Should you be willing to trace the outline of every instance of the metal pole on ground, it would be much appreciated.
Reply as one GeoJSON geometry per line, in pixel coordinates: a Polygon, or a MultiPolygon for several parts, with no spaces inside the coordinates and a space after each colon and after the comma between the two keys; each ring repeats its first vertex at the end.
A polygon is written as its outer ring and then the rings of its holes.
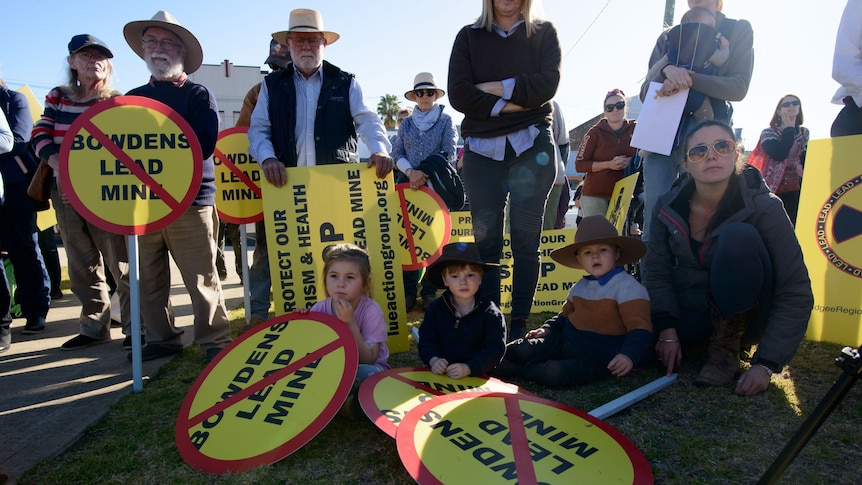
{"type": "Polygon", "coordinates": [[[675,382],[677,378],[677,374],[675,373],[669,376],[665,376],[658,379],[592,410],[588,414],[599,419],[603,420],[657,392],[675,382]]]}
{"type": "Polygon", "coordinates": [[[138,241],[136,235],[128,235],[127,239],[129,266],[130,301],[131,325],[130,334],[132,345],[132,362],[133,384],[133,392],[137,393],[143,390],[142,362],[140,308],[138,241]]]}
{"type": "Polygon", "coordinates": [[[251,315],[250,311],[250,293],[249,289],[250,285],[249,268],[247,250],[247,224],[240,224],[240,240],[239,247],[242,264],[242,273],[243,295],[245,314],[245,320],[246,324],[249,324],[251,315]]]}

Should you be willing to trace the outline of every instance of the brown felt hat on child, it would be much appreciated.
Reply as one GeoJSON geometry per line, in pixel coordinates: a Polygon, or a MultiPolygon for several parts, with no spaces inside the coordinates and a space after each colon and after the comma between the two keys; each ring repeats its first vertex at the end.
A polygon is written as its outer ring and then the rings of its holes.
{"type": "Polygon", "coordinates": [[[432,285],[438,289],[442,289],[446,288],[443,279],[443,271],[447,266],[455,264],[474,264],[482,266],[486,271],[493,267],[498,267],[500,264],[492,263],[486,263],[481,260],[477,247],[474,243],[457,242],[448,244],[443,248],[441,256],[430,265],[426,269],[424,278],[432,285]]]}
{"type": "Polygon", "coordinates": [[[555,250],[550,255],[553,260],[565,266],[577,269],[584,269],[577,257],[577,251],[584,246],[596,244],[606,244],[619,247],[620,256],[616,265],[623,265],[637,261],[646,254],[646,246],[640,239],[619,235],[615,227],[602,215],[594,215],[583,218],[576,231],[574,243],[555,250]]]}

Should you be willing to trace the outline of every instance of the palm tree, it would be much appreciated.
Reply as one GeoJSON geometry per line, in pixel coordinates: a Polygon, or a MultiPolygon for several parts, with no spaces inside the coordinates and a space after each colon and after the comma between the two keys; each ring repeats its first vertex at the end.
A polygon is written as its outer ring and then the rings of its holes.
{"type": "Polygon", "coordinates": [[[378,103],[377,110],[378,115],[382,118],[386,129],[394,129],[396,126],[397,115],[400,109],[401,109],[397,99],[397,96],[392,94],[387,94],[380,97],[380,102],[378,103]]]}

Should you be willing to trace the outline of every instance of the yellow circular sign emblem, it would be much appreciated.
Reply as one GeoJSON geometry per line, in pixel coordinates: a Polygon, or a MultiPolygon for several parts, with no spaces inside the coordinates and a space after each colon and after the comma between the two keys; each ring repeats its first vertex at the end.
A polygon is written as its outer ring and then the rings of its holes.
{"type": "Polygon", "coordinates": [[[418,405],[436,396],[458,392],[523,392],[516,386],[491,377],[467,377],[455,380],[445,375],[437,375],[427,368],[396,368],[370,375],[361,385],[358,396],[362,409],[375,425],[391,437],[395,438],[397,428],[409,411],[418,405]]]}
{"type": "Polygon", "coordinates": [[[72,123],[61,146],[60,159],[60,182],[73,207],[87,220],[103,230],[124,235],[144,234],[162,229],[179,217],[194,201],[201,183],[203,158],[199,142],[191,127],[180,115],[164,104],[149,98],[134,96],[121,96],[94,104],[72,123]]]}
{"type": "Polygon", "coordinates": [[[424,484],[529,483],[537,484],[586,483],[592,484],[605,483],[652,484],[653,480],[651,469],[645,457],[628,439],[605,423],[583,412],[556,402],[529,395],[504,393],[457,393],[436,397],[421,404],[412,410],[398,429],[396,437],[398,451],[404,465],[416,482],[424,484]]]}
{"type": "Polygon", "coordinates": [[[412,271],[426,267],[435,261],[440,255],[443,247],[449,242],[451,227],[449,213],[443,200],[431,188],[424,186],[417,190],[412,190],[407,182],[395,185],[401,204],[397,222],[405,230],[399,234],[399,246],[402,268],[406,271],[412,271]]]}
{"type": "Polygon", "coordinates": [[[223,131],[219,134],[214,154],[216,189],[216,206],[220,219],[235,224],[246,224],[263,220],[263,209],[260,184],[262,179],[262,173],[258,164],[248,152],[247,127],[235,127],[223,131]]]}
{"type": "Polygon", "coordinates": [[[270,320],[245,333],[230,344],[198,377],[183,403],[177,420],[175,439],[180,453],[187,463],[205,472],[216,474],[237,473],[275,462],[291,454],[315,436],[335,415],[351,389],[358,367],[358,353],[354,337],[347,326],[336,318],[322,313],[311,312],[283,315],[270,320]]]}

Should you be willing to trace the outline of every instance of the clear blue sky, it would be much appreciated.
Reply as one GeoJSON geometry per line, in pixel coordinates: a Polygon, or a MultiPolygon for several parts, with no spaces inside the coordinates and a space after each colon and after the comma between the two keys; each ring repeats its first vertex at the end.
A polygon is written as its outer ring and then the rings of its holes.
{"type": "MultiPolygon", "coordinates": [[[[144,83],[149,77],[143,62],[130,50],[121,33],[126,22],[151,18],[159,9],[166,9],[197,36],[204,47],[204,63],[218,64],[227,58],[236,65],[263,66],[271,33],[287,28],[290,8],[309,6],[322,12],[326,28],[340,33],[343,38],[326,49],[325,58],[358,76],[368,104],[373,107],[384,93],[401,95],[412,87],[413,76],[420,71],[432,71],[445,89],[451,44],[457,31],[480,14],[481,0],[439,0],[435,2],[408,0],[374,0],[358,3],[346,0],[319,0],[305,4],[269,1],[250,2],[215,0],[202,3],[190,1],[135,2],[94,0],[82,3],[45,0],[39,3],[6,1],[3,10],[4,29],[0,29],[0,72],[12,89],[28,83],[41,101],[49,88],[64,82],[66,46],[72,34],[89,33],[105,41],[115,54],[115,86],[122,92],[144,83]]],[[[831,78],[831,65],[836,31],[845,0],[725,0],[725,13],[730,17],[750,20],[755,32],[755,73],[747,99],[735,104],[735,122],[751,145],[767,125],[778,99],[785,93],[797,93],[803,102],[806,123],[815,138],[827,137],[832,120],[840,107],[829,104],[837,85],[831,78]]],[[[647,70],[648,56],[660,31],[666,0],[535,0],[558,29],[564,55],[563,75],[557,98],[570,128],[599,113],[605,92],[617,86],[633,96],[647,70]]],[[[676,0],[675,20],[688,8],[685,0],[676,0]]],[[[456,123],[462,117],[449,108],[456,123]]]]}

